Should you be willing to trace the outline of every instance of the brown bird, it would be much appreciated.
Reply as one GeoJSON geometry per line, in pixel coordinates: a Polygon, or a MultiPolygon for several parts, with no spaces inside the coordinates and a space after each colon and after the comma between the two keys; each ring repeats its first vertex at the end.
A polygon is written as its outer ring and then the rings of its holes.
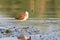
{"type": "Polygon", "coordinates": [[[24,12],[26,13],[23,13],[16,18],[17,19],[21,21],[24,21],[28,19],[29,15],[28,16],[29,12],[27,11],[24,12]]]}

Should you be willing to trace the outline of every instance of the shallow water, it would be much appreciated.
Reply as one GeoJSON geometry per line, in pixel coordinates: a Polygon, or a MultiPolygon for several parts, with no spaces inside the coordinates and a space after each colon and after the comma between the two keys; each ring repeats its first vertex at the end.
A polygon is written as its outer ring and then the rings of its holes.
{"type": "Polygon", "coordinates": [[[27,20],[23,22],[22,22],[19,20],[3,20],[1,21],[0,19],[0,26],[7,27],[14,27],[15,26],[20,28],[21,27],[25,27],[29,26],[29,27],[31,26],[36,27],[40,27],[38,28],[42,31],[40,32],[43,32],[49,31],[55,29],[60,28],[60,20],[27,20]]]}
{"type": "MultiPolygon", "coordinates": [[[[0,20],[0,27],[4,27],[11,28],[15,27],[20,29],[26,27],[30,27],[31,29],[28,29],[28,31],[32,29],[36,27],[37,28],[40,30],[40,35],[39,33],[40,36],[36,39],[43,40],[59,40],[60,38],[59,34],[60,36],[59,32],[60,34],[60,20],[27,20],[23,22],[22,22],[19,20],[0,20]],[[33,28],[31,28],[32,26],[33,28]],[[39,37],[40,37],[40,38],[39,39],[39,37]]],[[[25,34],[23,33],[27,33],[23,31],[22,33],[25,34]]],[[[16,36],[16,34],[18,33],[14,32],[16,36]]],[[[36,37],[33,35],[34,37],[32,39],[36,37]]],[[[0,35],[2,36],[1,33],[0,35]]],[[[35,30],[37,30],[36,28],[35,30]]],[[[13,35],[12,34],[12,36],[13,36],[13,35]]],[[[32,36],[32,35],[31,34],[31,36],[32,36]]],[[[36,34],[36,36],[37,36],[37,35],[36,34]]]]}

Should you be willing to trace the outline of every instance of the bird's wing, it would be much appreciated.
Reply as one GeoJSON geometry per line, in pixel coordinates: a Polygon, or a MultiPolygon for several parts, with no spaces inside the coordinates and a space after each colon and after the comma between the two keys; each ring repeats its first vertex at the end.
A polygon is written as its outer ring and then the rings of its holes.
{"type": "Polygon", "coordinates": [[[26,14],[24,13],[20,15],[16,18],[20,20],[21,20],[25,18],[26,14]]]}

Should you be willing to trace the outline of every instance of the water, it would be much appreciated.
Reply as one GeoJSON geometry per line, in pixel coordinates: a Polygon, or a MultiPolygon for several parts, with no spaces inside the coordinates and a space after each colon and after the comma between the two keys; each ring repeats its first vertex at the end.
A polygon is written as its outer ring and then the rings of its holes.
{"type": "MultiPolygon", "coordinates": [[[[59,30],[60,26],[60,20],[29,20],[22,22],[18,20],[2,20],[0,23],[1,23],[0,26],[3,27],[9,28],[14,31],[13,32],[13,33],[9,35],[13,36],[11,37],[18,36],[17,34],[21,35],[28,35],[32,37],[32,36],[36,37],[34,35],[40,34],[39,35],[40,39],[43,40],[59,40],[60,38],[60,33],[59,35],[60,31],[60,28],[59,30]],[[14,30],[17,29],[19,31],[14,30]],[[35,32],[34,33],[34,31],[35,31],[35,32]],[[22,34],[22,33],[23,33],[24,34],[22,34]]],[[[6,36],[7,35],[3,36],[6,37],[6,36]]],[[[1,35],[2,37],[2,34],[1,35]]],[[[32,39],[31,38],[31,40],[32,40],[32,39]]]]}

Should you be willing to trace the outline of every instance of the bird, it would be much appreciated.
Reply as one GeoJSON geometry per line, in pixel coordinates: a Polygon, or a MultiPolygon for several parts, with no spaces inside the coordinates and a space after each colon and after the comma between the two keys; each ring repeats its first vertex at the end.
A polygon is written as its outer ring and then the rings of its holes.
{"type": "Polygon", "coordinates": [[[16,19],[22,21],[26,21],[27,20],[29,16],[29,12],[28,11],[24,11],[26,12],[20,14],[16,19]]]}

